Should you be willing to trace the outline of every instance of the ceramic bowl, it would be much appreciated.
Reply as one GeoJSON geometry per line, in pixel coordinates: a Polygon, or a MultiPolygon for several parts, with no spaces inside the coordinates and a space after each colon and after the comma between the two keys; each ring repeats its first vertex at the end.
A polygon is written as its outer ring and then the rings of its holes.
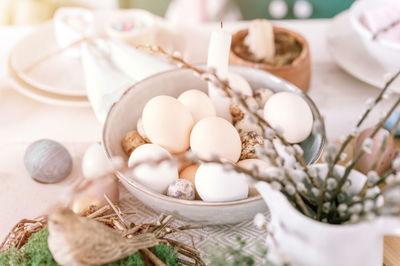
{"type": "Polygon", "coordinates": [[[369,9],[373,9],[386,3],[397,2],[397,0],[383,0],[379,1],[373,0],[365,0],[361,1],[357,1],[351,6],[350,11],[350,16],[351,26],[354,28],[356,33],[360,36],[362,41],[364,45],[367,49],[370,54],[380,62],[383,66],[390,67],[400,67],[400,42],[393,41],[382,38],[373,39],[373,33],[371,32],[362,24],[360,19],[364,11],[369,9]]]}
{"type": "MultiPolygon", "coordinates": [[[[294,37],[299,42],[302,47],[302,50],[300,54],[291,64],[282,66],[274,66],[267,64],[263,63],[259,63],[245,59],[239,55],[234,52],[232,48],[230,54],[230,64],[237,65],[246,66],[264,70],[281,78],[295,85],[306,93],[309,90],[311,74],[310,52],[308,43],[304,37],[297,33],[288,29],[274,26],[274,33],[285,33],[294,37]]],[[[232,39],[232,47],[234,47],[238,42],[242,42],[248,33],[248,29],[244,29],[233,34],[232,39]]]]}
{"type": "MultiPolygon", "coordinates": [[[[168,95],[176,97],[186,90],[196,89],[207,92],[207,83],[198,78],[190,70],[176,69],[157,74],[137,83],[123,94],[119,101],[111,107],[105,122],[103,130],[103,144],[108,157],[119,156],[128,159],[121,146],[121,141],[127,132],[136,128],[137,121],[141,116],[145,104],[152,98],[158,95],[168,95]]],[[[149,207],[158,212],[173,215],[177,218],[204,224],[223,224],[236,223],[253,218],[256,213],[265,212],[267,208],[259,195],[242,200],[230,202],[209,202],[180,200],[156,193],[120,173],[116,173],[122,183],[132,194],[149,207]]],[[[229,71],[238,73],[248,80],[252,88],[268,87],[276,91],[290,91],[300,95],[309,105],[316,120],[320,118],[319,111],[311,99],[295,86],[266,72],[246,67],[232,66],[229,71]]],[[[325,141],[321,136],[310,135],[307,139],[300,144],[305,151],[304,156],[307,163],[315,163],[321,154],[325,141]]]]}

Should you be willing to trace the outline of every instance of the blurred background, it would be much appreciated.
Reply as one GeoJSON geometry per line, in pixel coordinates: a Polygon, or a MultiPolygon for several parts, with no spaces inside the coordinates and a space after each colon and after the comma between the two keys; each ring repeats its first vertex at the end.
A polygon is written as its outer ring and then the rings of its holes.
{"type": "Polygon", "coordinates": [[[248,20],[256,18],[281,19],[327,18],[333,17],[340,12],[348,8],[355,0],[0,0],[0,25],[22,25],[38,23],[46,20],[51,19],[56,9],[62,6],[78,6],[96,9],[135,8],[140,8],[145,9],[159,16],[165,16],[169,19],[182,21],[185,17],[190,17],[192,21],[194,15],[199,22],[216,21],[223,19],[226,20],[248,20]]]}

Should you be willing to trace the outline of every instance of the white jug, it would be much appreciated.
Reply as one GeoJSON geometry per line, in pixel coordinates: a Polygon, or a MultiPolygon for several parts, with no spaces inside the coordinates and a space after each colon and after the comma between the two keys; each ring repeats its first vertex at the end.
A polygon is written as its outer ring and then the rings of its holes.
{"type": "MultiPolygon", "coordinates": [[[[291,265],[318,266],[382,266],[383,262],[383,235],[400,235],[400,217],[381,217],[369,222],[362,222],[357,224],[335,225],[319,222],[310,218],[305,216],[293,207],[282,193],[271,188],[270,185],[264,182],[260,182],[255,185],[270,209],[271,217],[271,227],[276,244],[274,248],[279,250],[280,255],[288,259],[291,265]]],[[[356,191],[360,190],[366,180],[366,176],[357,171],[353,170],[348,178],[352,181],[351,187],[356,191]]],[[[327,166],[323,164],[314,166],[326,171],[327,166]]],[[[344,171],[344,167],[337,166],[338,171],[344,171]]]]}

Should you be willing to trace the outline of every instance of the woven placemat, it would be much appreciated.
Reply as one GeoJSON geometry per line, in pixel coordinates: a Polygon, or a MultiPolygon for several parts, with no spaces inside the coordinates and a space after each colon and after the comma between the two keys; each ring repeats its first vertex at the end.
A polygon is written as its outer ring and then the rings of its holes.
{"type": "MultiPolygon", "coordinates": [[[[193,235],[196,246],[199,250],[205,253],[216,245],[223,247],[229,246],[238,247],[237,237],[240,236],[246,243],[245,253],[249,255],[252,254],[257,263],[262,261],[259,245],[265,241],[266,234],[255,227],[252,220],[250,220],[238,224],[230,225],[223,225],[205,226],[204,229],[191,230],[187,232],[193,235]]],[[[123,209],[132,210],[138,213],[127,218],[135,223],[139,223],[149,221],[154,221],[160,214],[150,209],[128,192],[122,185],[120,188],[120,205],[123,209]]],[[[175,234],[173,237],[191,246],[191,238],[181,234],[175,234]]],[[[194,224],[194,223],[179,220],[175,220],[174,223],[179,226],[181,225],[194,224]]]]}

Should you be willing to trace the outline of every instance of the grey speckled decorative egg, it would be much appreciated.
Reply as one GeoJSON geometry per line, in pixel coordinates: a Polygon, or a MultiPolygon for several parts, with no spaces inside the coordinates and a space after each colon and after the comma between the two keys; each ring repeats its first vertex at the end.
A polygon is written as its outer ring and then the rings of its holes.
{"type": "Polygon", "coordinates": [[[168,188],[167,194],[168,196],[180,199],[187,200],[194,200],[195,198],[195,190],[193,185],[190,181],[183,179],[177,179],[170,184],[168,188]]]}
{"type": "Polygon", "coordinates": [[[72,167],[72,159],[70,154],[66,148],[57,142],[47,139],[43,139],[35,142],[30,145],[25,152],[24,161],[25,166],[31,177],[37,181],[44,183],[54,183],[60,181],[70,174],[72,167]]]}

